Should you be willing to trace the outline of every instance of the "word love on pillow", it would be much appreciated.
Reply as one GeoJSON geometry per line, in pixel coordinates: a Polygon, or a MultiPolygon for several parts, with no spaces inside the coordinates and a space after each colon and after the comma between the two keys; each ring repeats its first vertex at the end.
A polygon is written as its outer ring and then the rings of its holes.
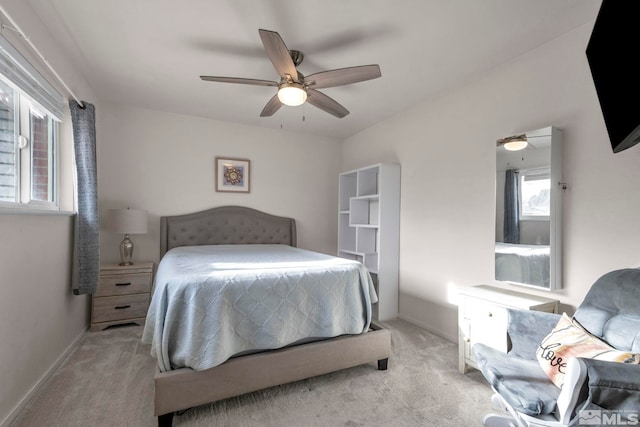
{"type": "Polygon", "coordinates": [[[555,328],[544,338],[536,352],[538,361],[551,380],[557,387],[561,387],[564,381],[564,376],[568,360],[572,357],[582,357],[615,362],[640,364],[640,355],[615,349],[597,337],[592,335],[577,322],[571,318],[564,312],[555,328]]]}

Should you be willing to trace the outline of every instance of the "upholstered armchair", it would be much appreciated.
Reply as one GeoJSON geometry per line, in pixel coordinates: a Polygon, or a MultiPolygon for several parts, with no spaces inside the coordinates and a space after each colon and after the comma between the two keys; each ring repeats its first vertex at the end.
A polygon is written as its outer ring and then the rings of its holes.
{"type": "Polygon", "coordinates": [[[485,426],[567,426],[590,425],[640,425],[640,366],[639,362],[640,344],[640,269],[622,269],[605,274],[594,283],[572,319],[563,318],[581,328],[596,341],[603,340],[614,352],[626,355],[623,362],[598,360],[599,356],[560,358],[551,350],[559,348],[560,344],[548,344],[548,338],[558,331],[567,329],[560,327],[561,315],[531,311],[509,310],[508,337],[511,348],[505,353],[477,343],[472,350],[480,370],[495,392],[492,401],[501,413],[486,415],[483,421],[485,426]],[[550,378],[545,361],[550,362],[552,368],[558,367],[564,376],[561,387],[556,386],[550,378]]]}

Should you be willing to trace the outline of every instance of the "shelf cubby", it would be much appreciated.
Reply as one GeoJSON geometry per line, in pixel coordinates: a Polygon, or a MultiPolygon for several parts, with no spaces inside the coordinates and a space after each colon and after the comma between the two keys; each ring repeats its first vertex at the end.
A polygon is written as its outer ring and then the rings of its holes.
{"type": "Polygon", "coordinates": [[[339,248],[343,250],[352,251],[356,251],[356,228],[349,226],[349,215],[340,213],[339,218],[339,229],[338,240],[339,248]]]}
{"type": "Polygon", "coordinates": [[[356,251],[366,253],[377,253],[377,240],[378,230],[375,228],[370,228],[358,227],[356,230],[356,251]]]}
{"type": "Polygon", "coordinates": [[[350,198],[357,196],[357,173],[346,174],[340,175],[339,180],[339,211],[348,211],[350,204],[350,198]]]}
{"type": "Polygon", "coordinates": [[[349,207],[350,215],[350,225],[354,226],[361,225],[379,225],[379,199],[377,195],[373,196],[357,197],[350,199],[349,207]]]}
{"type": "Polygon", "coordinates": [[[380,167],[378,166],[372,166],[374,167],[365,168],[358,171],[357,190],[357,195],[360,196],[377,195],[379,190],[378,180],[380,167]]]}

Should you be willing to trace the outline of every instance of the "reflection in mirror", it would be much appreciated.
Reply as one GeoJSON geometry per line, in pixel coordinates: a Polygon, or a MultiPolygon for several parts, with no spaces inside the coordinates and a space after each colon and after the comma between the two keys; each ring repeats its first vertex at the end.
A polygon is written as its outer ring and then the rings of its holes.
{"type": "Polygon", "coordinates": [[[550,127],[498,140],[496,150],[496,193],[495,280],[552,290],[561,288],[561,267],[560,263],[561,247],[560,227],[561,223],[561,166],[562,162],[561,133],[558,129],[550,127]]]}

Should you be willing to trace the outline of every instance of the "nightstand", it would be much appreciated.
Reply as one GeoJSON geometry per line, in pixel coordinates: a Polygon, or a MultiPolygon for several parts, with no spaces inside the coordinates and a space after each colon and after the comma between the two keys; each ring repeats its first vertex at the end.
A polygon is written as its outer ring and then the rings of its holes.
{"type": "Polygon", "coordinates": [[[481,343],[507,353],[508,349],[507,327],[508,317],[507,308],[557,313],[559,301],[555,299],[484,285],[459,288],[459,298],[458,315],[459,325],[459,371],[465,374],[469,366],[478,369],[471,350],[475,343],[481,343]]]}
{"type": "Polygon", "coordinates": [[[100,268],[99,282],[96,292],[92,295],[91,332],[100,331],[114,325],[132,324],[144,325],[149,304],[153,273],[153,262],[142,262],[127,266],[121,266],[117,264],[103,265],[100,268]]]}

